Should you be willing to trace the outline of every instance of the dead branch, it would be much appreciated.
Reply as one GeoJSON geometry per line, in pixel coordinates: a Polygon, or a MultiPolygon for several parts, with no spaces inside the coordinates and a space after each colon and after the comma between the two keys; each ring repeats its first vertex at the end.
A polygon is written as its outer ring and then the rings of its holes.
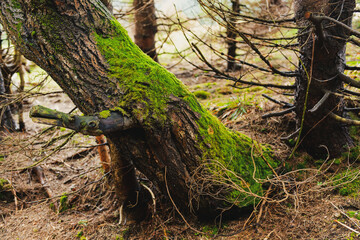
{"type": "Polygon", "coordinates": [[[339,73],[338,75],[341,80],[353,87],[360,88],[360,82],[355,80],[348,76],[342,73],[339,73]]]}
{"type": "Polygon", "coordinates": [[[276,112],[270,113],[263,115],[262,116],[263,119],[272,117],[277,116],[282,116],[289,113],[293,112],[295,110],[295,106],[292,107],[287,109],[279,112],[276,112]]]}
{"type": "Polygon", "coordinates": [[[313,108],[309,110],[309,112],[313,112],[312,113],[317,111],[326,101],[329,97],[331,93],[330,91],[326,91],[322,98],[320,99],[318,103],[315,104],[313,108]]]}
{"type": "Polygon", "coordinates": [[[351,125],[355,125],[360,126],[360,121],[356,120],[348,119],[340,116],[332,112],[329,112],[329,116],[336,120],[337,121],[341,122],[345,124],[351,125]]]}
{"type": "Polygon", "coordinates": [[[282,101],[279,101],[265,94],[262,94],[262,96],[275,103],[284,107],[285,108],[291,108],[295,105],[282,101]]]}
{"type": "Polygon", "coordinates": [[[350,32],[350,35],[356,36],[356,37],[360,38],[360,32],[357,31],[343,23],[337,20],[327,16],[317,16],[312,13],[308,12],[305,14],[305,18],[307,18],[307,19],[321,23],[322,21],[327,20],[336,24],[342,27],[350,32]]]}

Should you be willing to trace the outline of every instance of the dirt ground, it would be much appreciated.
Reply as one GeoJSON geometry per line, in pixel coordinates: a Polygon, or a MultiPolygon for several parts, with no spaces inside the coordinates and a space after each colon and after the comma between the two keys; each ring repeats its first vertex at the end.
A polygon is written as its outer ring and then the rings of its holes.
{"type": "MultiPolygon", "coordinates": [[[[302,173],[288,173],[280,176],[281,184],[275,183],[268,193],[268,200],[255,207],[255,211],[245,211],[240,219],[200,222],[195,219],[182,219],[171,204],[165,201],[155,190],[157,209],[150,219],[138,224],[118,225],[119,215],[113,191],[109,185],[107,175],[103,173],[93,137],[77,134],[60,150],[56,149],[67,139],[59,137],[68,134],[69,130],[59,129],[50,129],[46,126],[34,123],[27,117],[30,106],[39,104],[66,112],[75,107],[62,92],[50,95],[27,99],[25,118],[27,131],[23,133],[2,133],[0,151],[2,155],[1,163],[1,178],[7,181],[0,190],[0,239],[171,239],[359,239],[360,223],[356,215],[360,207],[360,200],[350,197],[340,196],[334,187],[329,186],[323,187],[319,186],[319,182],[324,182],[340,168],[331,165],[331,159],[326,164],[326,170],[320,170],[314,166],[314,162],[307,154],[298,153],[291,161],[294,167],[308,159],[308,169],[303,169],[302,173]],[[33,168],[22,169],[41,159],[45,160],[39,165],[45,176],[45,183],[41,184],[33,168]],[[47,197],[49,189],[53,198],[47,197]],[[59,139],[54,142],[48,142],[52,139],[59,139]],[[356,212],[351,217],[349,212],[356,212]]],[[[200,98],[201,102],[224,122],[230,128],[246,133],[256,140],[271,146],[278,158],[286,160],[293,148],[279,138],[291,134],[295,127],[294,116],[290,114],[282,117],[262,119],[263,114],[281,109],[278,105],[263,98],[261,94],[265,93],[280,100],[291,101],[288,97],[263,88],[245,88],[235,91],[227,81],[215,79],[198,70],[183,65],[170,69],[194,92],[207,91],[209,95],[200,98]]],[[[60,90],[55,86],[51,86],[52,91],[60,90]]]]}

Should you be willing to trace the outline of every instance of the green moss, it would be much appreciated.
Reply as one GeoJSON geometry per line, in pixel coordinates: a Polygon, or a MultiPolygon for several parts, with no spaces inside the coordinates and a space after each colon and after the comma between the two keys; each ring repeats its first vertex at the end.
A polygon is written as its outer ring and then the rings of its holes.
{"type": "Polygon", "coordinates": [[[15,0],[10,1],[12,2],[12,7],[14,8],[21,9],[21,3],[20,5],[19,1],[15,0]]]}
{"type": "Polygon", "coordinates": [[[356,146],[352,148],[351,148],[349,152],[344,152],[342,155],[343,158],[347,159],[352,162],[357,161],[359,161],[360,157],[360,146],[356,146]]]}
{"type": "Polygon", "coordinates": [[[10,189],[11,188],[9,183],[8,180],[0,178],[0,191],[5,191],[10,189]]]}
{"type": "Polygon", "coordinates": [[[111,115],[111,114],[110,110],[105,110],[101,112],[100,111],[99,116],[101,118],[105,118],[103,119],[110,117],[111,115]]]}
{"type": "Polygon", "coordinates": [[[144,123],[150,125],[155,121],[163,125],[166,120],[165,114],[167,103],[171,94],[179,98],[191,94],[180,81],[172,74],[155,62],[145,54],[132,42],[127,33],[116,20],[112,20],[111,27],[114,33],[110,36],[102,36],[96,33],[94,35],[98,46],[110,66],[109,77],[118,79],[118,87],[124,94],[118,106],[128,112],[144,123]]]}
{"type": "Polygon", "coordinates": [[[263,194],[262,184],[256,179],[263,179],[272,174],[272,170],[268,167],[268,164],[275,168],[278,164],[272,157],[270,148],[262,146],[245,135],[240,133],[231,131],[227,129],[221,124],[219,120],[207,112],[204,112],[202,116],[198,121],[200,133],[203,139],[201,142],[201,147],[204,153],[203,161],[211,159],[209,163],[209,169],[216,178],[215,181],[222,181],[226,183],[232,182],[234,187],[230,192],[228,198],[231,202],[235,202],[239,206],[246,206],[254,203],[258,200],[248,194],[250,192],[260,195],[263,194]],[[236,190],[236,186],[241,186],[243,191],[236,190]],[[254,170],[254,164],[256,164],[256,170],[254,170]]]}
{"type": "Polygon", "coordinates": [[[349,211],[346,213],[349,217],[353,218],[357,218],[355,219],[360,220],[360,212],[358,211],[349,211]]]}
{"type": "Polygon", "coordinates": [[[0,199],[1,201],[5,201],[10,197],[12,197],[12,193],[10,191],[12,187],[11,186],[8,180],[0,178],[0,199]]]}
{"type": "Polygon", "coordinates": [[[199,129],[198,146],[203,152],[202,162],[208,164],[208,169],[216,179],[211,180],[222,181],[234,183],[234,187],[227,198],[239,206],[246,206],[255,202],[255,198],[247,193],[250,192],[261,195],[263,194],[262,183],[253,178],[263,178],[272,175],[272,170],[267,166],[277,167],[277,162],[272,159],[270,148],[261,146],[245,135],[226,129],[221,122],[200,105],[196,99],[176,77],[158,64],[145,54],[131,41],[126,32],[117,21],[113,20],[107,31],[113,33],[104,35],[94,32],[94,37],[101,52],[109,64],[108,76],[118,80],[117,87],[124,93],[119,103],[119,107],[133,116],[141,122],[144,127],[168,123],[172,121],[166,116],[167,106],[172,96],[182,99],[189,104],[190,108],[201,116],[197,121],[199,129]],[[240,186],[245,190],[240,190],[236,187],[240,186]],[[254,171],[254,162],[257,166],[254,171]]]}
{"type": "Polygon", "coordinates": [[[351,170],[347,170],[336,175],[333,179],[333,184],[336,188],[338,191],[340,195],[344,196],[359,197],[360,195],[360,182],[359,169],[353,169],[351,170]]]}
{"type": "Polygon", "coordinates": [[[210,93],[206,91],[202,90],[197,90],[199,91],[196,91],[193,93],[197,98],[202,99],[206,99],[210,97],[210,93]]]}
{"type": "Polygon", "coordinates": [[[62,212],[63,212],[70,208],[69,204],[68,203],[68,197],[67,193],[63,193],[61,197],[60,196],[59,207],[59,213],[62,212]]]}

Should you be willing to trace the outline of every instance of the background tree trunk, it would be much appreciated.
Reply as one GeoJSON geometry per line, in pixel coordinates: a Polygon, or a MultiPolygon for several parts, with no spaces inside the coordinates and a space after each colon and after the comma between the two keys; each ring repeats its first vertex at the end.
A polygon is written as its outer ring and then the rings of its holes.
{"type": "Polygon", "coordinates": [[[305,0],[297,0],[295,4],[296,17],[298,25],[304,29],[299,32],[300,57],[299,70],[301,76],[296,79],[296,110],[298,125],[300,128],[309,80],[308,76],[311,76],[311,81],[308,92],[308,99],[307,103],[303,129],[301,136],[302,140],[301,145],[311,154],[316,157],[325,157],[328,152],[333,156],[337,156],[344,151],[344,146],[353,146],[352,138],[350,138],[347,126],[329,117],[329,112],[333,112],[340,116],[344,116],[344,101],[342,96],[337,96],[334,94],[343,88],[343,84],[338,73],[343,73],[345,65],[345,55],[346,41],[350,33],[345,30],[341,27],[326,20],[317,25],[312,21],[305,19],[306,11],[315,14],[324,14],[351,26],[353,11],[355,4],[355,0],[347,0],[343,1],[335,0],[319,0],[315,1],[305,0]],[[330,92],[329,96],[323,104],[316,110],[312,112],[309,111],[322,99],[326,92],[330,92]]]}
{"type": "Polygon", "coordinates": [[[113,9],[112,0],[101,0],[104,5],[108,8],[110,12],[113,12],[113,9]]]}
{"type": "Polygon", "coordinates": [[[229,20],[227,22],[227,42],[228,46],[227,63],[227,70],[230,71],[235,70],[236,66],[236,61],[235,63],[236,55],[236,42],[235,40],[237,36],[236,30],[233,28],[236,28],[236,19],[234,15],[239,13],[240,11],[240,4],[239,0],[232,0],[231,3],[232,7],[232,11],[230,14],[229,20]]]}
{"type": "Polygon", "coordinates": [[[42,1],[38,0],[4,0],[1,6],[0,21],[6,28],[13,41],[17,43],[24,55],[35,62],[50,74],[55,81],[59,84],[82,112],[87,115],[97,115],[106,118],[108,111],[116,111],[133,119],[138,124],[134,127],[106,135],[110,144],[112,163],[112,170],[119,198],[126,208],[140,219],[145,212],[146,204],[139,204],[146,199],[145,192],[135,178],[134,167],[144,174],[164,195],[169,197],[184,214],[192,213],[210,215],[220,213],[234,204],[239,207],[251,205],[258,201],[254,194],[262,195],[263,190],[261,184],[253,178],[265,178],[273,173],[269,166],[275,167],[277,163],[273,160],[269,149],[261,146],[244,135],[227,130],[221,123],[199,104],[195,98],[178,79],[146,55],[131,41],[126,32],[99,1],[63,0],[42,1]]]}
{"type": "Polygon", "coordinates": [[[0,69],[0,130],[14,131],[16,127],[16,125],[11,113],[10,107],[11,106],[7,105],[7,101],[8,101],[5,95],[6,95],[5,86],[5,82],[2,74],[0,69]]]}
{"type": "Polygon", "coordinates": [[[10,83],[11,79],[7,78],[4,77],[4,73],[7,77],[8,75],[6,67],[3,56],[2,41],[2,30],[0,30],[0,130],[4,130],[5,129],[9,131],[14,131],[16,127],[16,125],[11,112],[10,106],[7,104],[8,100],[6,96],[6,95],[11,93],[10,90],[10,83]]]}
{"type": "Polygon", "coordinates": [[[133,4],[135,12],[135,43],[139,46],[142,51],[150,56],[154,60],[158,63],[158,60],[155,45],[155,35],[157,31],[157,27],[155,11],[155,7],[154,0],[133,0],[133,4]]]}

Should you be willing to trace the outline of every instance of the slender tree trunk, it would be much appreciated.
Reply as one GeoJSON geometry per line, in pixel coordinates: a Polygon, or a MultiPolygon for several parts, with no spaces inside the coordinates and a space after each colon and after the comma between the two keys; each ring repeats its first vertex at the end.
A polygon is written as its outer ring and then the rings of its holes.
{"type": "Polygon", "coordinates": [[[135,43],[139,46],[142,51],[150,56],[154,60],[158,63],[158,60],[155,45],[155,35],[157,31],[157,26],[155,12],[155,7],[154,0],[133,0],[133,4],[135,12],[135,43]]]}
{"type": "MultiPolygon", "coordinates": [[[[220,213],[234,204],[238,207],[251,205],[259,200],[253,195],[263,195],[262,185],[253,178],[265,178],[273,173],[269,166],[275,167],[277,163],[273,160],[269,149],[261,146],[246,136],[226,129],[222,124],[198,103],[196,99],[177,78],[146,55],[131,41],[126,32],[98,0],[61,0],[42,1],[38,0],[4,0],[1,5],[0,21],[6,28],[13,41],[17,44],[25,56],[35,62],[50,74],[55,81],[60,85],[80,110],[87,115],[96,115],[105,120],[114,112],[121,115],[130,123],[126,129],[114,131],[106,134],[111,150],[111,169],[115,182],[118,196],[125,208],[139,219],[146,213],[146,192],[136,180],[134,172],[135,167],[142,173],[185,214],[191,213],[208,215],[220,213]]],[[[101,123],[94,121],[90,121],[92,127],[101,123]]]]}
{"type": "Polygon", "coordinates": [[[0,130],[4,130],[5,129],[9,131],[11,131],[15,130],[15,122],[12,116],[10,106],[6,104],[8,101],[6,95],[9,91],[10,90],[6,91],[8,85],[4,78],[3,71],[5,74],[5,64],[2,54],[3,56],[2,41],[2,30],[0,30],[0,130]]]}
{"type": "Polygon", "coordinates": [[[112,0],[101,0],[102,3],[108,8],[110,12],[113,12],[113,9],[112,0]]]}
{"type": "Polygon", "coordinates": [[[236,25],[236,19],[234,15],[234,14],[238,14],[240,10],[240,4],[239,0],[233,0],[231,1],[232,7],[232,12],[228,20],[227,25],[227,42],[228,46],[227,63],[227,70],[230,71],[235,70],[236,66],[236,61],[235,63],[236,55],[236,41],[235,41],[237,34],[235,29],[236,25]]]}
{"type": "Polygon", "coordinates": [[[8,101],[6,95],[5,87],[5,83],[1,70],[0,71],[0,130],[14,131],[16,127],[15,122],[12,116],[11,112],[10,107],[7,103],[8,101]]]}
{"type": "Polygon", "coordinates": [[[298,25],[304,29],[299,32],[300,57],[299,70],[301,76],[296,79],[296,110],[298,127],[301,126],[305,102],[307,97],[307,102],[305,115],[301,137],[301,145],[311,154],[317,157],[326,157],[328,152],[332,156],[336,156],[343,152],[345,146],[353,146],[352,138],[350,138],[347,126],[329,117],[329,112],[333,112],[340,116],[344,116],[344,102],[343,97],[334,94],[343,88],[343,83],[338,73],[344,73],[346,40],[350,33],[345,30],[341,27],[326,20],[319,22],[314,17],[318,14],[324,14],[351,26],[353,11],[355,4],[355,0],[319,0],[315,1],[307,0],[299,0],[295,2],[295,8],[298,25]]]}

